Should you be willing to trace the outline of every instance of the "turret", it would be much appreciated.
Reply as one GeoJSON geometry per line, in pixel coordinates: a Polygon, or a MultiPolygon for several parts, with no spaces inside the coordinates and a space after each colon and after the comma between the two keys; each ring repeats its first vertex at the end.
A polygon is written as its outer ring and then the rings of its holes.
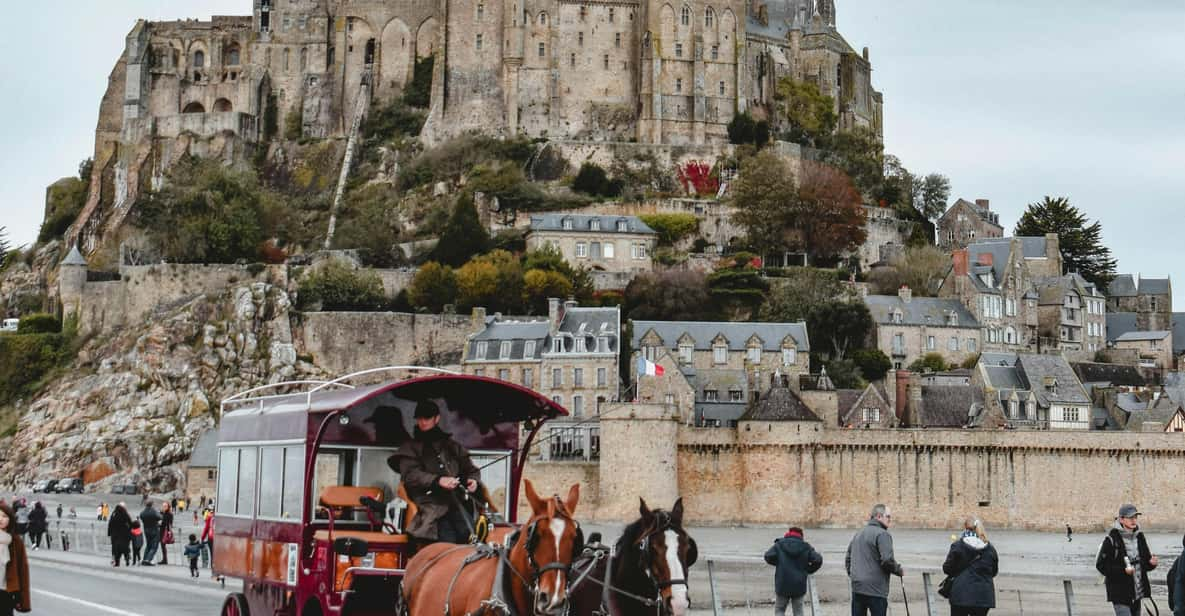
{"type": "Polygon", "coordinates": [[[87,276],[87,262],[79,251],[77,246],[73,246],[67,256],[60,265],[59,278],[59,296],[62,306],[62,314],[63,318],[79,313],[81,309],[82,295],[85,287],[87,276]]]}

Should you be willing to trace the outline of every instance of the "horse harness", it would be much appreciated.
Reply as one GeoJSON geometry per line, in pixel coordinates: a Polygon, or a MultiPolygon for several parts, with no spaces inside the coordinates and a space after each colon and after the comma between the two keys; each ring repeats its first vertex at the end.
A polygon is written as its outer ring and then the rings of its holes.
{"type": "MultiPolygon", "coordinates": [[[[602,586],[601,603],[599,609],[593,612],[594,616],[611,616],[610,601],[613,594],[631,599],[647,607],[653,607],[660,616],[668,616],[668,608],[662,598],[662,590],[677,585],[688,586],[686,579],[671,579],[659,582],[654,579],[650,550],[650,537],[673,528],[669,515],[666,511],[658,511],[656,525],[644,534],[637,544],[643,556],[642,568],[647,577],[655,587],[656,595],[653,599],[634,594],[612,584],[613,549],[608,546],[597,544],[584,549],[581,559],[589,558],[589,563],[583,572],[576,576],[576,581],[570,585],[570,589],[578,586],[586,578],[602,586]],[[600,559],[607,556],[604,580],[599,580],[590,574],[600,559]]],[[[579,571],[574,563],[572,571],[579,571]]]]}

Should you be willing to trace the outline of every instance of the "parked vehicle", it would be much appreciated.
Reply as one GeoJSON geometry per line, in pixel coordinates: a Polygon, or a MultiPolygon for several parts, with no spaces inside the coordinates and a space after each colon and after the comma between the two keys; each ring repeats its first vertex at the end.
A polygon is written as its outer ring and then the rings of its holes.
{"type": "Polygon", "coordinates": [[[13,318],[5,318],[0,325],[0,332],[14,332],[18,331],[19,325],[19,319],[13,318]]]}
{"type": "Polygon", "coordinates": [[[223,401],[219,436],[218,509],[215,516],[219,557],[213,560],[214,574],[243,579],[243,590],[229,594],[222,607],[221,616],[256,614],[391,614],[410,551],[403,529],[416,512],[387,460],[412,431],[412,412],[418,400],[431,399],[439,404],[444,425],[469,451],[481,474],[491,515],[490,541],[500,541],[515,528],[521,479],[531,443],[546,420],[567,414],[566,410],[545,396],[506,381],[422,368],[411,370],[413,378],[357,387],[347,382],[353,375],[330,382],[284,383],[253,389],[223,401]],[[292,389],[301,385],[311,388],[301,393],[275,394],[278,388],[292,389]],[[370,607],[386,605],[392,608],[376,611],[370,607]]]}
{"type": "Polygon", "coordinates": [[[134,495],[138,493],[137,487],[133,484],[117,484],[112,486],[111,491],[112,494],[119,494],[134,495]]]}
{"type": "Polygon", "coordinates": [[[54,492],[57,484],[57,480],[51,479],[45,479],[35,482],[32,489],[33,493],[50,493],[54,492]]]}
{"type": "Polygon", "coordinates": [[[79,478],[66,478],[58,480],[55,491],[59,493],[76,493],[81,494],[84,488],[83,481],[79,478]]]}

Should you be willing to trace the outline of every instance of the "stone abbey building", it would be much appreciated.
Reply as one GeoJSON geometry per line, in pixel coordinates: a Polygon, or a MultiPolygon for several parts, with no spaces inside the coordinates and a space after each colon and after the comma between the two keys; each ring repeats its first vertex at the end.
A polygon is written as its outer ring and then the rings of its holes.
{"type": "Polygon", "coordinates": [[[727,125],[736,113],[748,111],[758,118],[772,115],[777,80],[785,76],[815,82],[834,99],[841,129],[865,127],[881,135],[881,94],[873,89],[867,49],[858,54],[837,32],[835,0],[391,0],[254,0],[250,16],[215,16],[209,21],[138,22],[126,37],[126,47],[110,76],[96,133],[95,169],[88,203],[69,237],[89,253],[99,235],[118,227],[139,190],[158,182],[167,167],[185,153],[234,160],[250,145],[294,125],[308,138],[347,137],[372,101],[393,98],[411,81],[418,59],[433,58],[430,109],[422,137],[429,145],[466,131],[575,141],[681,145],[726,143],[727,125]]]}

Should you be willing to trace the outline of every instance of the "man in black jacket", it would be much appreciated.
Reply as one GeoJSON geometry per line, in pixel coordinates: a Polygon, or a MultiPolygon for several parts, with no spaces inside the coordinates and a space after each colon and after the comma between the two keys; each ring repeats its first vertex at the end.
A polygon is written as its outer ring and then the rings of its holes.
{"type": "Polygon", "coordinates": [[[1105,578],[1107,600],[1112,603],[1116,616],[1139,616],[1141,599],[1151,597],[1148,573],[1158,565],[1158,558],[1151,553],[1144,535],[1139,529],[1139,512],[1133,504],[1125,504],[1119,510],[1115,526],[1108,532],[1101,545],[1096,560],[1096,568],[1105,578]]]}
{"type": "Polygon", "coordinates": [[[145,499],[143,511],[139,515],[142,525],[143,533],[145,540],[145,551],[140,564],[144,566],[153,566],[153,560],[160,545],[162,516],[153,506],[153,501],[145,499]]]}
{"type": "Polygon", "coordinates": [[[776,566],[775,575],[775,616],[785,616],[786,604],[791,604],[793,616],[804,616],[803,598],[807,589],[807,576],[817,571],[822,565],[822,557],[810,544],[804,541],[802,528],[792,526],[783,538],[776,540],[771,548],[765,553],[764,558],[767,563],[776,566]]]}
{"type": "Polygon", "coordinates": [[[394,455],[388,459],[388,465],[398,472],[410,498],[419,509],[406,530],[421,545],[434,542],[467,543],[470,535],[469,522],[458,506],[457,488],[462,486],[471,494],[477,492],[480,473],[472,462],[468,451],[439,427],[440,413],[435,403],[425,400],[418,403],[414,412],[416,426],[412,440],[405,442],[394,455]]]}

